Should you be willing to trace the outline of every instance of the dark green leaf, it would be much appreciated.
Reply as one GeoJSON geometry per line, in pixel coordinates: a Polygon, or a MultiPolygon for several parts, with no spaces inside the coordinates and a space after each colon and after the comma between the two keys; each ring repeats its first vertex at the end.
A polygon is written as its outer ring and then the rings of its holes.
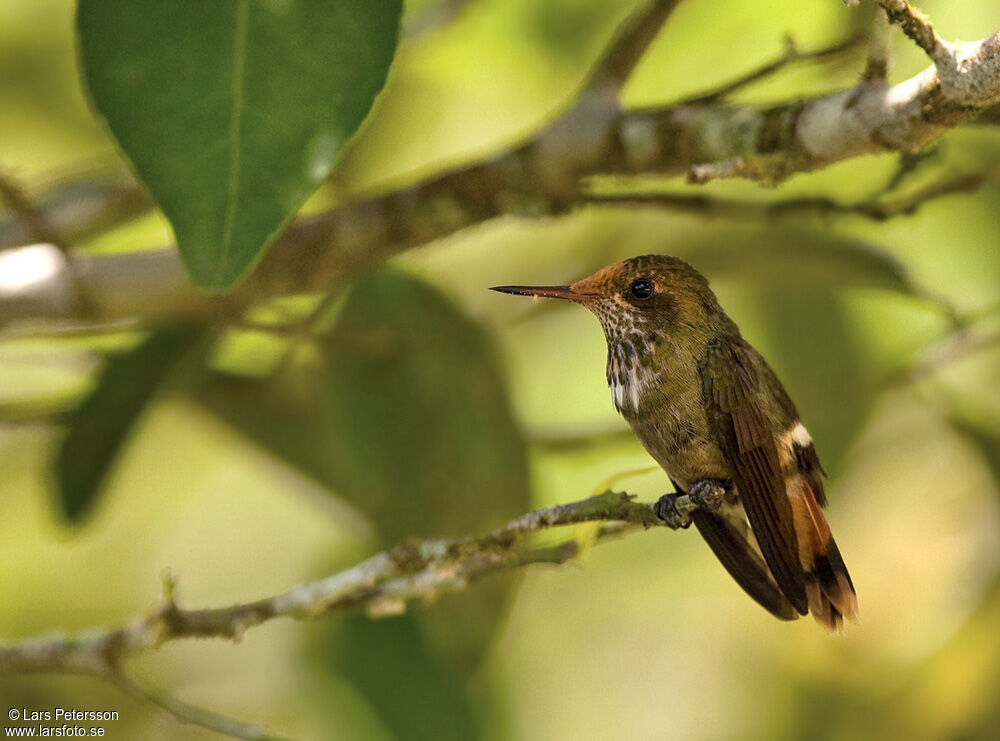
{"type": "Polygon", "coordinates": [[[500,524],[506,518],[517,514],[528,504],[526,463],[523,442],[511,416],[495,359],[481,330],[427,285],[400,274],[378,273],[358,282],[322,350],[327,370],[324,404],[328,427],[337,434],[328,454],[339,492],[369,513],[389,541],[412,535],[455,535],[500,524]]]}
{"type": "MultiPolygon", "coordinates": [[[[297,364],[271,383],[219,381],[201,394],[202,401],[268,449],[321,482],[364,512],[375,524],[384,546],[412,536],[450,536],[486,531],[529,507],[527,460],[524,441],[513,420],[492,351],[482,331],[432,288],[406,275],[381,271],[361,279],[352,289],[332,331],[322,338],[314,361],[297,364]]],[[[510,581],[492,578],[423,612],[425,633],[453,657],[455,666],[466,669],[474,664],[502,616],[510,581]]]]}
{"type": "Polygon", "coordinates": [[[984,461],[989,467],[996,482],[1000,485],[1000,430],[995,423],[988,423],[979,416],[955,404],[956,408],[951,411],[950,422],[954,429],[967,439],[982,456],[984,461]]]}
{"type": "Polygon", "coordinates": [[[364,277],[354,286],[331,331],[319,340],[318,356],[289,368],[284,374],[268,383],[219,379],[201,394],[202,401],[256,440],[353,503],[373,519],[385,545],[406,537],[456,535],[495,526],[528,506],[527,465],[523,439],[512,418],[493,352],[481,330],[428,285],[400,273],[380,272],[364,277]]]}
{"type": "Polygon", "coordinates": [[[713,232],[711,240],[697,245],[685,253],[698,268],[712,278],[738,278],[747,282],[796,287],[867,287],[913,294],[915,290],[904,266],[890,253],[869,242],[818,231],[789,228],[746,231],[731,230],[730,234],[713,232]]]}
{"type": "Polygon", "coordinates": [[[401,0],[160,0],[150,3],[113,0],[79,0],[77,22],[84,75],[93,101],[174,228],[180,252],[196,285],[217,290],[234,284],[328,173],[383,86],[396,44],[401,0]]]}
{"type": "Polygon", "coordinates": [[[872,378],[866,376],[863,348],[846,311],[843,298],[828,291],[809,291],[790,286],[778,289],[770,288],[760,290],[760,308],[766,320],[766,331],[773,349],[767,360],[773,365],[811,434],[824,467],[832,474],[837,470],[848,447],[866,420],[875,398],[876,387],[872,378]]]}
{"type": "Polygon", "coordinates": [[[460,678],[427,641],[417,620],[408,615],[374,621],[362,615],[352,615],[340,619],[324,631],[326,637],[318,649],[325,665],[338,667],[338,674],[349,681],[369,702],[386,728],[400,741],[464,741],[478,737],[475,715],[460,678]]]}
{"type": "Polygon", "coordinates": [[[58,451],[55,467],[58,500],[66,519],[78,522],[90,511],[119,452],[133,430],[138,419],[182,364],[190,359],[193,348],[199,345],[206,331],[200,327],[184,326],[156,332],[132,350],[111,359],[103,370],[95,388],[69,416],[67,435],[58,451]]]}
{"type": "Polygon", "coordinates": [[[831,474],[837,470],[845,453],[869,415],[876,393],[876,379],[872,377],[863,344],[851,319],[843,289],[860,287],[894,292],[920,300],[934,300],[913,283],[904,265],[877,244],[828,232],[798,228],[755,229],[742,235],[734,229],[731,237],[700,245],[689,254],[693,262],[713,279],[725,277],[759,289],[759,303],[771,348],[768,359],[773,364],[811,433],[824,466],[831,474]]]}

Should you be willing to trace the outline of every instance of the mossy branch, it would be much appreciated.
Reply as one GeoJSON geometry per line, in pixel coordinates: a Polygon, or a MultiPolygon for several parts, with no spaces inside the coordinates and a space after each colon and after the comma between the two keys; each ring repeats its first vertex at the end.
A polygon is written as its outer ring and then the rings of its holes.
{"type": "MultiPolygon", "coordinates": [[[[602,522],[595,541],[604,541],[635,529],[665,526],[654,513],[652,503],[637,502],[627,494],[609,491],[585,500],[547,507],[523,515],[484,535],[442,539],[407,541],[374,555],[348,569],[261,600],[219,608],[189,609],[177,605],[172,579],[166,583],[164,600],[151,611],[114,628],[93,630],[77,636],[37,638],[0,647],[0,673],[85,673],[112,678],[120,673],[123,661],[134,655],[183,638],[223,638],[239,641],[248,629],[280,617],[307,619],[361,609],[375,617],[403,612],[411,602],[432,601],[444,593],[462,590],[479,578],[492,573],[516,570],[537,563],[560,564],[578,557],[581,546],[573,537],[554,545],[533,544],[531,535],[545,530],[585,522],[602,522]]],[[[695,506],[685,495],[677,498],[680,511],[689,512],[695,506]]]]}
{"type": "MultiPolygon", "coordinates": [[[[589,203],[589,182],[595,176],[684,175],[698,183],[721,177],[743,177],[771,183],[865,154],[919,151],[946,132],[1000,103],[1000,34],[975,42],[943,42],[923,15],[902,0],[878,0],[890,20],[926,51],[933,63],[914,77],[891,86],[871,69],[853,86],[836,92],[760,106],[733,104],[724,96],[786,64],[817,55],[795,53],[699,98],[637,111],[622,110],[617,93],[678,0],[648,2],[618,30],[565,111],[512,149],[379,194],[361,196],[329,212],[297,218],[282,234],[244,285],[225,300],[197,294],[187,283],[175,249],[104,255],[71,254],[36,283],[15,292],[0,291],[0,326],[18,319],[40,327],[53,320],[91,327],[132,320],[142,323],[193,315],[215,316],[269,297],[325,291],[332,284],[393,255],[501,216],[537,217],[564,214],[589,203]]],[[[87,230],[41,208],[38,212],[66,236],[87,230]]],[[[30,237],[19,223],[0,229],[0,246],[30,237]]],[[[98,208],[90,216],[105,225],[108,214],[98,208]]],[[[874,53],[875,67],[883,66],[880,40],[874,53]]],[[[123,213],[132,214],[137,206],[132,201],[123,213]]]]}

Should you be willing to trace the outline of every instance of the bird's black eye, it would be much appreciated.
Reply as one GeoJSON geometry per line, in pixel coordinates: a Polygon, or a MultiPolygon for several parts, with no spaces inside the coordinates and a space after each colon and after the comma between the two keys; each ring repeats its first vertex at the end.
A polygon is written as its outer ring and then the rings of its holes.
{"type": "Polygon", "coordinates": [[[632,296],[640,300],[645,300],[651,297],[653,293],[653,284],[648,279],[638,279],[632,283],[629,290],[632,296]]]}

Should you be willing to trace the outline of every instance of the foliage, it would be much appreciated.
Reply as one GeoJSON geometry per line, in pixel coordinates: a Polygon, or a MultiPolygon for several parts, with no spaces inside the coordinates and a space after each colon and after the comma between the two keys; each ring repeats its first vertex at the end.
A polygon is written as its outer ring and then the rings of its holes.
{"type": "Polygon", "coordinates": [[[383,85],[395,49],[401,0],[376,0],[359,4],[348,1],[169,0],[151,6],[107,0],[81,0],[77,13],[82,68],[93,101],[174,229],[180,251],[193,280],[206,290],[232,287],[332,169],[383,85]]]}
{"type": "Polygon", "coordinates": [[[122,447],[131,435],[141,415],[183,367],[197,364],[196,350],[204,343],[204,327],[181,325],[153,334],[133,349],[109,359],[101,375],[100,382],[67,417],[68,433],[60,448],[55,468],[59,504],[66,517],[73,522],[79,520],[90,511],[107,480],[112,466],[122,447]]]}
{"type": "MultiPolygon", "coordinates": [[[[376,549],[410,538],[484,532],[529,509],[527,461],[523,439],[511,416],[492,350],[480,329],[431,288],[405,275],[379,272],[358,280],[336,315],[331,328],[318,336],[314,349],[300,348],[299,361],[265,382],[218,379],[198,393],[203,402],[271,452],[307,473],[365,514],[377,529],[376,549]]],[[[314,640],[332,669],[354,679],[376,707],[393,707],[386,720],[398,732],[421,726],[427,738],[468,738],[472,712],[462,682],[472,673],[504,614],[514,580],[507,578],[481,585],[475,598],[457,598],[375,628],[358,619],[325,628],[314,640]],[[411,703],[397,700],[400,677],[358,662],[358,655],[381,655],[385,643],[396,647],[406,675],[424,676],[423,688],[441,708],[432,715],[457,726],[448,731],[422,719],[427,707],[415,692],[411,703]]]]}
{"type": "MultiPolygon", "coordinates": [[[[600,330],[578,307],[509,301],[485,291],[490,284],[568,282],[614,260],[646,252],[676,253],[707,274],[722,303],[777,370],[807,423],[829,474],[830,522],[857,582],[864,624],[833,642],[807,623],[778,624],[742,597],[691,534],[638,533],[587,551],[583,568],[486,578],[406,613],[334,615],[310,625],[278,620],[226,653],[196,642],[130,661],[125,668],[189,700],[302,738],[618,738],[993,737],[997,728],[998,472],[1000,252],[997,107],[944,137],[931,156],[889,152],[806,169],[769,190],[745,181],[687,185],[656,172],[596,174],[587,163],[606,155],[620,167],[634,151],[573,146],[613,117],[589,82],[599,56],[639,5],[599,0],[485,3],[318,0],[127,3],[93,0],[70,0],[18,0],[0,10],[0,246],[53,238],[86,290],[31,304],[23,315],[0,315],[0,629],[3,640],[121,621],[150,601],[157,572],[172,567],[185,608],[245,602],[336,571],[408,539],[482,533],[533,507],[582,499],[615,475],[650,463],[608,403],[600,330]],[[176,242],[185,275],[157,248],[176,242]]],[[[874,14],[792,0],[714,5],[684,0],[646,51],[623,92],[625,104],[646,111],[693,98],[712,101],[703,131],[859,84],[874,14]]],[[[120,733],[137,738],[208,738],[87,679],[0,677],[0,695],[16,706],[125,707],[120,733]]],[[[925,3],[943,38],[980,38],[1000,28],[1000,7],[980,1],[925,3]]],[[[927,66],[927,56],[892,29],[893,83],[927,66]]],[[[627,490],[653,500],[669,487],[662,472],[625,478],[627,490]]],[[[24,287],[0,269],[0,297],[24,287]]]]}

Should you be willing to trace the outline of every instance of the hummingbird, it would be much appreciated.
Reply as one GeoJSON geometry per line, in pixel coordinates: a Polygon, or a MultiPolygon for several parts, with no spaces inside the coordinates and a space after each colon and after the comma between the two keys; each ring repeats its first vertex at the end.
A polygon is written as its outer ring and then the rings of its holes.
{"type": "Polygon", "coordinates": [[[652,458],[665,470],[676,492],[661,497],[654,507],[657,516],[674,529],[694,525],[727,571],[750,597],[779,619],[790,620],[809,613],[830,632],[841,632],[844,619],[859,619],[855,588],[821,508],[826,505],[822,468],[812,440],[782,384],[762,356],[744,339],[735,323],[723,310],[705,278],[687,263],[669,255],[645,255],[615,263],[569,286],[496,286],[493,291],[566,300],[585,306],[599,318],[607,341],[607,377],[613,403],[652,458]],[[690,512],[677,506],[680,495],[696,505],[690,512]]]}

